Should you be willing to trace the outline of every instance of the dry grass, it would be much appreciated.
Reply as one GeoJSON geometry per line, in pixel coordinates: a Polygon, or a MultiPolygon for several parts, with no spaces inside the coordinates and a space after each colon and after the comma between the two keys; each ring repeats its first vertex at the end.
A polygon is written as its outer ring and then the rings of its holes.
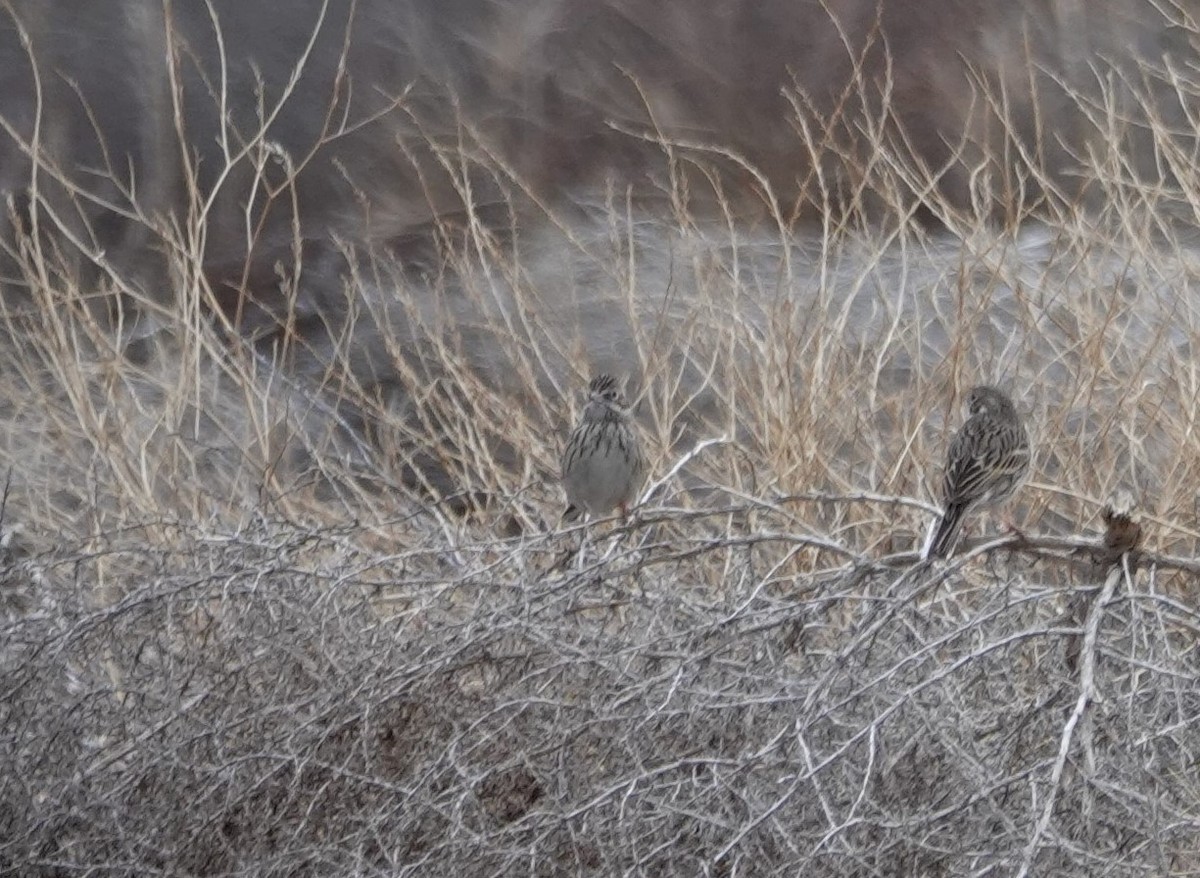
{"type": "MultiPolygon", "coordinates": [[[[795,96],[797,144],[817,158],[808,190],[824,224],[798,228],[762,176],[743,168],[767,220],[741,217],[708,161],[740,162],[713,145],[663,143],[668,173],[657,209],[617,188],[531,217],[527,187],[467,131],[455,151],[429,145],[450,173],[468,163],[510,195],[499,224],[470,213],[437,226],[436,261],[401,265],[371,238],[346,243],[337,266],[280,266],[280,325],[255,336],[222,305],[201,268],[208,197],[197,188],[187,224],[143,217],[170,260],[175,292],[165,304],[117,274],[85,239],[59,250],[72,228],[38,194],[56,168],[40,166],[14,259],[24,289],[5,298],[0,362],[0,460],[13,472],[3,511],[0,864],[26,874],[630,874],[731,875],[1197,874],[1197,637],[1191,578],[1163,567],[1083,575],[1058,554],[982,553],[941,570],[879,561],[920,543],[957,398],[980,379],[1012,388],[1036,437],[1035,477],[1020,497],[1029,531],[1060,536],[1095,533],[1101,503],[1122,486],[1139,497],[1151,550],[1189,557],[1195,550],[1200,473],[1197,271],[1192,235],[1200,190],[1189,144],[1146,104],[1139,119],[1080,95],[1104,148],[1074,159],[1100,211],[1084,212],[1016,141],[1005,185],[1042,194],[998,223],[990,161],[974,169],[980,211],[956,210],[905,152],[885,117],[861,123],[878,150],[869,166],[836,151],[795,96]],[[594,367],[633,374],[657,480],[639,519],[625,526],[558,531],[557,455],[574,396],[594,367]],[[1158,150],[1161,178],[1133,178],[1122,158],[1131,125],[1158,150]],[[79,259],[100,271],[96,289],[79,285],[79,259]],[[319,273],[320,299],[303,294],[303,273],[319,273]],[[915,191],[940,228],[916,223],[915,191]]],[[[270,155],[262,131],[228,153],[229,168],[270,155]]]]}

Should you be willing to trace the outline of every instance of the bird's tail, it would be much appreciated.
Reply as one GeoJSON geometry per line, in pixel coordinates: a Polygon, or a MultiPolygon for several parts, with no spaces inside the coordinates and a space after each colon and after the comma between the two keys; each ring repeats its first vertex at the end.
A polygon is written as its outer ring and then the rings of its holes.
{"type": "Polygon", "coordinates": [[[932,530],[932,535],[928,541],[924,554],[924,559],[946,558],[953,552],[958,540],[963,517],[966,511],[966,507],[962,505],[948,505],[932,530]]]}

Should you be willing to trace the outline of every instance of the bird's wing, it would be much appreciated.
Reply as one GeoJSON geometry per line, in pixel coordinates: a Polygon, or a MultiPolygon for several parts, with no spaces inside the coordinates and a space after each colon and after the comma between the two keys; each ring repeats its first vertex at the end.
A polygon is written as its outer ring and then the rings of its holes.
{"type": "Polygon", "coordinates": [[[986,497],[999,486],[1014,481],[1022,475],[1029,463],[1029,449],[1023,428],[1018,425],[999,423],[990,418],[973,417],[967,421],[951,443],[948,454],[948,463],[944,479],[944,498],[947,505],[969,505],[986,497]]]}

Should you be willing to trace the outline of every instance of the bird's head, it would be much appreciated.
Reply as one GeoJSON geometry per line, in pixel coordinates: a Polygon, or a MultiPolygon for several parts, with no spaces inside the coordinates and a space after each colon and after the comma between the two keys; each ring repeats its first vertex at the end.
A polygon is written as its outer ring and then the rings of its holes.
{"type": "Polygon", "coordinates": [[[609,374],[599,374],[593,378],[589,384],[587,406],[585,410],[585,418],[594,419],[617,416],[628,416],[629,412],[623,392],[623,387],[609,374]]]}
{"type": "Polygon", "coordinates": [[[1008,420],[1017,420],[1017,413],[1013,403],[1006,394],[994,387],[981,385],[972,388],[967,397],[967,408],[969,416],[985,415],[1008,420]]]}

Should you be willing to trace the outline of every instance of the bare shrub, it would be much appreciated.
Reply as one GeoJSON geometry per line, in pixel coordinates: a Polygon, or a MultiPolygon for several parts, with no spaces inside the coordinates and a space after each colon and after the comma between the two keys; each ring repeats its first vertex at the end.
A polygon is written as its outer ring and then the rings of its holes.
{"type": "Polygon", "coordinates": [[[352,549],[343,534],[260,521],[233,535],[199,535],[179,551],[153,550],[136,530],[93,552],[72,551],[38,565],[44,608],[6,626],[4,708],[4,857],[27,868],[157,869],[229,874],[353,873],[357,874],[774,873],[802,868],[819,874],[958,874],[1030,863],[1034,872],[1138,871],[1136,863],[1182,874],[1194,864],[1195,742],[1197,613],[1166,595],[1169,583],[1156,573],[1113,577],[1085,655],[1094,695],[1073,734],[1064,725],[1081,692],[1062,656],[1075,625],[1060,620],[1064,600],[1100,591],[1099,583],[1057,588],[1027,565],[919,576],[872,567],[821,576],[773,573],[792,548],[715,516],[691,521],[690,538],[657,539],[643,527],[601,540],[563,568],[564,536],[458,545],[456,562],[435,546],[385,555],[352,549]],[[97,577],[106,566],[127,572],[125,595],[96,608],[97,577]],[[716,588],[698,568],[715,565],[730,573],[716,588]]]}

